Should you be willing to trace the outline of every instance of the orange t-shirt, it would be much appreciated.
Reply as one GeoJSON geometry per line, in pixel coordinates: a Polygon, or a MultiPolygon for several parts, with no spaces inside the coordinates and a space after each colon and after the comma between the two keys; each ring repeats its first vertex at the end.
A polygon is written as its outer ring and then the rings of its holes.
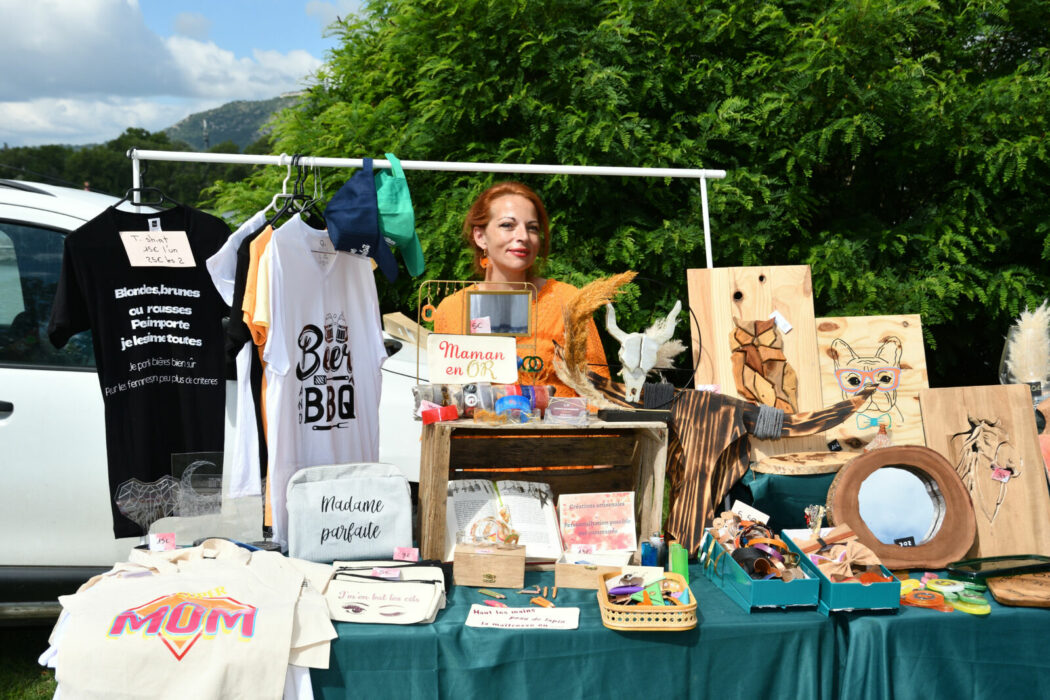
{"type": "Polygon", "coordinates": [[[268,318],[265,326],[255,323],[254,315],[258,300],[257,295],[269,296],[268,282],[262,290],[258,290],[258,277],[260,260],[270,241],[274,231],[271,226],[267,226],[262,233],[253,240],[249,246],[250,258],[242,306],[241,310],[243,314],[244,321],[251,333],[254,343],[258,346],[264,346],[268,327],[268,318]]]}
{"type": "MultiPolygon", "coordinates": [[[[576,392],[564,384],[557,376],[553,368],[554,341],[565,347],[563,306],[580,290],[569,284],[548,279],[538,293],[534,306],[534,334],[530,337],[518,337],[517,342],[517,353],[520,358],[534,354],[542,359],[543,367],[537,374],[519,370],[519,383],[537,385],[554,385],[557,396],[575,396],[576,392]]],[[[469,328],[465,312],[466,306],[465,293],[473,287],[469,287],[441,300],[434,315],[434,329],[436,333],[466,334],[469,328]]],[[[604,352],[594,320],[588,320],[587,359],[590,369],[607,378],[609,373],[604,352]]]]}

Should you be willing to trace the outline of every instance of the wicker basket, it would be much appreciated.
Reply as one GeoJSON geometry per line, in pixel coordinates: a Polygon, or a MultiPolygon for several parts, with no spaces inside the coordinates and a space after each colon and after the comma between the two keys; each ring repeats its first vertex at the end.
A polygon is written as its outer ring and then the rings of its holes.
{"type": "MultiPolygon", "coordinates": [[[[659,632],[666,631],[681,631],[694,628],[697,624],[696,599],[690,589],[690,603],[686,605],[617,605],[610,601],[607,592],[607,583],[608,579],[620,576],[620,573],[604,574],[602,584],[597,591],[597,596],[604,626],[614,630],[659,632]]],[[[688,588],[683,577],[676,573],[666,572],[665,577],[679,582],[688,588]]]]}

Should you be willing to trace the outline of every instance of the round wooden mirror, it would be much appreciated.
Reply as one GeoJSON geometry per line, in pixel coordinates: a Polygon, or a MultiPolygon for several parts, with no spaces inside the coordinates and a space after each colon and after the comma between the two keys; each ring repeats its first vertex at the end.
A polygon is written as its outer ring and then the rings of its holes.
{"type": "Polygon", "coordinates": [[[972,545],[976,531],[976,521],[969,495],[962,481],[948,461],[934,450],[917,446],[901,446],[878,449],[857,457],[841,469],[829,489],[827,499],[827,517],[832,525],[849,524],[861,542],[868,546],[888,568],[939,568],[964,557],[972,545]]]}

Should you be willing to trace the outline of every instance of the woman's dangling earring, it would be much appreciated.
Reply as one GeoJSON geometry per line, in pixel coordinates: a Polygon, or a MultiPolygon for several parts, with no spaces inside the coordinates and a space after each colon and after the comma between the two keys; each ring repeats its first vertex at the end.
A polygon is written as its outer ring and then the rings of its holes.
{"type": "Polygon", "coordinates": [[[486,269],[489,265],[489,260],[487,254],[487,249],[482,249],[479,264],[482,269],[486,269]]]}

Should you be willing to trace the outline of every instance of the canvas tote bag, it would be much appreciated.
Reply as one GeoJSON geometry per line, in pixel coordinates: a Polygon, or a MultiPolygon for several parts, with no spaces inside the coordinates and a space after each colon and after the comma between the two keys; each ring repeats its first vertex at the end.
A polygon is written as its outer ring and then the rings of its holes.
{"type": "Polygon", "coordinates": [[[329,564],[333,560],[390,559],[396,546],[412,546],[411,513],[411,499],[408,481],[396,466],[383,463],[356,463],[303,468],[292,476],[287,487],[288,531],[288,556],[329,564]]]}

